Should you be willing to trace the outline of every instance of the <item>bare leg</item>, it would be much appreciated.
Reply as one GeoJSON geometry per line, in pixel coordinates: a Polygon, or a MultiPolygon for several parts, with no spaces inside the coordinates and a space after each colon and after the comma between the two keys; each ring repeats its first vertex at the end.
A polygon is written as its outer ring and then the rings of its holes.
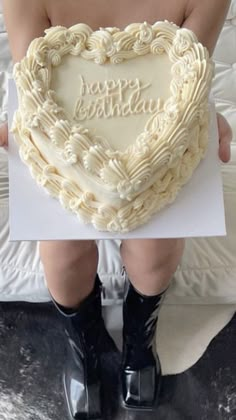
{"type": "Polygon", "coordinates": [[[168,287],[172,277],[175,272],[183,254],[185,240],[181,238],[179,239],[145,239],[135,240],[131,239],[122,241],[121,248],[121,256],[129,278],[134,287],[141,293],[145,295],[155,295],[160,293],[168,287]]]}
{"type": "Polygon", "coordinates": [[[98,251],[95,241],[84,241],[56,241],[40,242],[40,253],[46,277],[48,288],[52,296],[57,302],[65,307],[73,308],[77,308],[81,302],[87,297],[93,288],[98,264],[98,251]]]}

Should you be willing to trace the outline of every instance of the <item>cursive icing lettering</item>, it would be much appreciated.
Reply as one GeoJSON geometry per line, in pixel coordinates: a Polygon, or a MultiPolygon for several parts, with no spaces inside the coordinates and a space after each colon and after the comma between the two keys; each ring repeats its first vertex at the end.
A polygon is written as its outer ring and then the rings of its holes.
{"type": "Polygon", "coordinates": [[[160,101],[153,99],[142,99],[142,95],[143,91],[150,87],[151,83],[142,83],[138,78],[134,79],[111,79],[103,81],[88,82],[82,75],[79,75],[80,83],[80,96],[76,103],[74,111],[74,119],[79,121],[88,120],[95,118],[105,118],[126,117],[130,115],[145,114],[154,114],[160,110],[160,101]],[[90,95],[93,98],[89,100],[90,95]]]}

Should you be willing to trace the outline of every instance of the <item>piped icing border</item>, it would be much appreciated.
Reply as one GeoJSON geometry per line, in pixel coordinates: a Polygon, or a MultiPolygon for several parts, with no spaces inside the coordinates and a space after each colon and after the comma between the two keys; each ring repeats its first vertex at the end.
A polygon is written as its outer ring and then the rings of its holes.
{"type": "Polygon", "coordinates": [[[21,159],[29,166],[32,175],[50,194],[58,198],[64,207],[77,214],[84,223],[92,223],[97,230],[116,232],[127,232],[146,222],[152,215],[175,199],[178,192],[189,179],[203,157],[207,148],[209,115],[208,110],[208,97],[213,71],[213,64],[205,47],[199,43],[193,32],[166,21],[150,25],[146,23],[129,25],[122,32],[117,28],[106,28],[93,32],[91,28],[84,24],[78,24],[68,29],[63,27],[54,27],[45,31],[45,36],[34,40],[29,46],[26,57],[14,66],[14,76],[18,90],[19,108],[15,114],[13,128],[19,147],[21,159]],[[50,89],[50,84],[52,68],[59,65],[66,54],[71,54],[101,65],[109,61],[118,65],[125,60],[149,54],[159,55],[164,53],[168,54],[172,67],[171,95],[160,110],[150,117],[143,131],[132,145],[122,152],[109,149],[100,142],[96,142],[84,125],[70,121],[61,107],[56,103],[55,92],[50,89]],[[80,186],[60,175],[55,167],[46,162],[33,142],[32,129],[36,129],[45,134],[66,165],[75,165],[81,173],[85,173],[109,195],[123,200],[121,208],[99,202],[92,192],[83,192],[80,186]]]}

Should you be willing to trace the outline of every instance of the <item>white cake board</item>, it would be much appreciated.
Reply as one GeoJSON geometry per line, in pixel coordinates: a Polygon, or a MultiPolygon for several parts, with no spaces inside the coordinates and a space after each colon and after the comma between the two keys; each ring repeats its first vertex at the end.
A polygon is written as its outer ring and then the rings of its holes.
{"type": "MultiPolygon", "coordinates": [[[[210,236],[222,236],[226,234],[222,182],[218,152],[218,137],[216,117],[214,105],[211,105],[212,112],[211,125],[209,132],[210,140],[207,156],[200,164],[189,183],[185,185],[173,204],[165,208],[157,214],[147,223],[131,232],[124,234],[118,234],[97,231],[92,225],[86,225],[79,221],[75,215],[63,209],[58,201],[47,195],[43,189],[38,186],[31,176],[27,167],[21,162],[13,136],[9,132],[9,168],[10,190],[10,240],[52,240],[75,239],[112,239],[145,238],[195,237],[210,236]]],[[[11,125],[12,117],[18,105],[15,84],[11,79],[9,85],[9,128],[11,125]]]]}

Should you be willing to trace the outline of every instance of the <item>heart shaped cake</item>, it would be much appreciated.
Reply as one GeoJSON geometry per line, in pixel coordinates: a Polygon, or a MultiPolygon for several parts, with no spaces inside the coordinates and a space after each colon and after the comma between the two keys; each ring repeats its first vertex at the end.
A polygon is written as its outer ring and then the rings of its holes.
{"type": "Polygon", "coordinates": [[[150,25],[146,23],[128,25],[123,31],[116,28],[103,28],[94,32],[86,24],[78,24],[68,29],[63,27],[53,27],[45,31],[45,36],[34,40],[29,46],[26,57],[14,66],[14,77],[18,91],[19,107],[14,116],[13,131],[19,147],[20,156],[39,185],[43,186],[50,195],[57,198],[65,208],[77,214],[82,223],[92,223],[97,230],[115,232],[128,232],[145,223],[157,212],[176,198],[178,192],[189,179],[205,154],[208,142],[209,111],[208,100],[213,73],[213,64],[206,49],[197,39],[193,32],[166,21],[150,25]]]}

